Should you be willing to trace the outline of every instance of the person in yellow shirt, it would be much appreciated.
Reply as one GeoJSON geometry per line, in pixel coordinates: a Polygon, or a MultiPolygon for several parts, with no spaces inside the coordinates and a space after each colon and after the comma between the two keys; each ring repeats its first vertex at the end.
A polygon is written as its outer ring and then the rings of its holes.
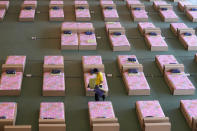
{"type": "Polygon", "coordinates": [[[93,72],[96,74],[95,89],[94,88],[95,96],[95,101],[99,101],[100,99],[100,97],[102,97],[104,102],[105,98],[105,93],[104,95],[105,92],[102,86],[103,84],[103,73],[101,72],[96,68],[94,70],[93,68],[93,72]]]}

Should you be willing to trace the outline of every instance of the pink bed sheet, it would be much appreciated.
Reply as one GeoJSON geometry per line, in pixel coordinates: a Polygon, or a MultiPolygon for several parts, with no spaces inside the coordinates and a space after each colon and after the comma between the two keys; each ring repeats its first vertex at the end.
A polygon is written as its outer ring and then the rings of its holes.
{"type": "Polygon", "coordinates": [[[196,35],[188,36],[181,35],[181,37],[186,44],[191,47],[193,46],[197,46],[197,36],[196,35]]]}
{"type": "Polygon", "coordinates": [[[25,66],[26,60],[26,56],[8,56],[6,60],[5,64],[23,64],[21,65],[25,66]]]}
{"type": "Polygon", "coordinates": [[[0,18],[3,19],[5,15],[6,11],[6,9],[0,9],[0,18]]]}
{"type": "Polygon", "coordinates": [[[154,47],[154,46],[157,47],[155,46],[160,46],[164,47],[168,46],[164,39],[161,35],[153,36],[147,35],[145,36],[150,44],[150,45],[154,47]]]}
{"type": "Polygon", "coordinates": [[[65,120],[64,105],[64,103],[60,102],[42,102],[40,106],[40,119],[48,118],[52,118],[56,119],[65,120]]]}
{"type": "Polygon", "coordinates": [[[77,27],[79,30],[82,29],[93,29],[94,28],[92,23],[85,23],[79,22],[78,24],[77,22],[77,27]]]}
{"type": "Polygon", "coordinates": [[[63,5],[65,3],[63,1],[57,0],[51,0],[50,3],[50,5],[63,5]]]}
{"type": "Polygon", "coordinates": [[[80,5],[78,4],[82,5],[80,4],[84,5],[88,5],[88,2],[85,0],[80,1],[82,0],[77,0],[73,3],[75,3],[75,5],[80,5]]]}
{"type": "Polygon", "coordinates": [[[43,83],[43,90],[48,91],[48,90],[59,91],[64,91],[65,89],[65,84],[64,73],[62,73],[59,75],[54,75],[49,72],[45,72],[44,74],[43,83]]]}
{"type": "Polygon", "coordinates": [[[178,4],[182,7],[180,8],[184,8],[185,5],[192,5],[192,3],[188,1],[179,1],[178,4]]]}
{"type": "Polygon", "coordinates": [[[165,117],[165,115],[163,111],[159,102],[159,101],[154,100],[152,101],[137,101],[136,104],[138,105],[139,109],[140,110],[138,110],[140,114],[141,114],[143,118],[150,116],[157,117],[165,117]]]}
{"type": "Polygon", "coordinates": [[[98,118],[115,118],[115,115],[112,104],[113,103],[109,102],[105,101],[107,102],[88,102],[89,112],[90,117],[91,119],[98,118]]]}
{"type": "Polygon", "coordinates": [[[120,55],[119,54],[118,59],[120,63],[120,65],[128,64],[132,64],[130,65],[135,64],[139,64],[139,63],[136,56],[134,55],[120,55]],[[136,60],[136,62],[130,62],[129,63],[128,58],[135,58],[136,60]]]}
{"type": "Polygon", "coordinates": [[[140,4],[142,3],[138,0],[126,0],[127,4],[130,5],[136,4],[140,4]]]}
{"type": "Polygon", "coordinates": [[[21,10],[19,18],[34,18],[35,16],[35,10],[34,9],[30,10],[23,10],[25,9],[21,10]]]}
{"type": "MultiPolygon", "coordinates": [[[[90,91],[94,91],[94,89],[87,88],[89,83],[89,79],[97,77],[96,76],[94,73],[93,75],[89,73],[84,73],[85,85],[87,90],[90,91]]],[[[104,72],[103,75],[103,83],[102,87],[107,93],[109,89],[108,90],[108,86],[106,76],[104,72]]]]}
{"type": "Polygon", "coordinates": [[[182,72],[179,74],[169,72],[165,72],[165,74],[168,80],[172,85],[174,89],[180,89],[184,90],[191,89],[195,89],[195,88],[184,72],[182,72]]]}
{"type": "Polygon", "coordinates": [[[45,56],[44,59],[44,64],[49,65],[63,65],[64,64],[64,60],[63,56],[45,56]]]}
{"type": "Polygon", "coordinates": [[[110,40],[113,46],[130,46],[130,44],[126,36],[127,35],[114,36],[116,35],[109,35],[110,40]]]}
{"type": "Polygon", "coordinates": [[[96,38],[95,34],[90,35],[86,35],[82,33],[83,34],[79,34],[79,39],[80,45],[97,45],[96,38]]]}
{"type": "Polygon", "coordinates": [[[181,100],[181,102],[185,110],[191,121],[192,121],[193,116],[194,117],[197,117],[197,100],[196,99],[194,100],[181,100]]]}
{"type": "Polygon", "coordinates": [[[119,18],[119,17],[118,13],[116,9],[109,10],[105,9],[103,9],[103,13],[105,18],[119,18]]]}
{"type": "Polygon", "coordinates": [[[158,8],[159,5],[166,5],[168,3],[165,1],[154,1],[153,4],[158,8]]]}
{"type": "Polygon", "coordinates": [[[102,57],[100,56],[82,56],[83,64],[90,65],[92,65],[97,64],[95,65],[99,64],[97,65],[102,64],[103,64],[102,61],[102,57]]]}
{"type": "Polygon", "coordinates": [[[61,37],[61,44],[62,46],[67,45],[76,45],[77,47],[78,43],[78,37],[77,33],[74,33],[70,34],[66,35],[68,34],[62,34],[61,37]]]}
{"type": "Polygon", "coordinates": [[[178,64],[178,62],[174,56],[172,55],[156,55],[156,59],[157,59],[162,68],[164,68],[164,65],[167,64],[172,64],[170,63],[178,64]]]}
{"type": "Polygon", "coordinates": [[[11,120],[15,119],[16,115],[15,117],[16,114],[15,113],[17,109],[17,104],[14,102],[0,102],[0,116],[5,116],[7,120],[8,119],[13,119],[11,120]]]}
{"type": "Polygon", "coordinates": [[[172,28],[177,31],[179,29],[188,28],[186,24],[184,23],[171,23],[172,28]]]}
{"type": "Polygon", "coordinates": [[[160,9],[160,12],[164,18],[178,18],[178,17],[173,10],[161,11],[160,9]]]}
{"type": "Polygon", "coordinates": [[[111,0],[102,0],[100,1],[101,5],[114,5],[114,2],[111,0]]]}
{"type": "Polygon", "coordinates": [[[135,90],[146,89],[150,89],[149,85],[145,77],[143,72],[138,72],[138,74],[133,74],[129,75],[128,72],[124,72],[123,75],[124,78],[127,82],[129,87],[127,87],[131,90],[135,90]]]}
{"type": "Polygon", "coordinates": [[[89,9],[76,9],[75,12],[77,19],[79,17],[80,18],[84,18],[82,17],[88,18],[86,17],[90,18],[91,17],[89,9]]]}
{"type": "Polygon", "coordinates": [[[121,28],[123,26],[119,23],[121,22],[107,22],[105,23],[107,31],[109,29],[117,28],[121,28]]]}
{"type": "Polygon", "coordinates": [[[188,11],[187,9],[186,13],[187,13],[191,16],[193,16],[191,17],[196,19],[197,17],[197,11],[188,11]]]}
{"type": "Polygon", "coordinates": [[[26,0],[22,3],[25,5],[30,5],[28,4],[33,5],[37,5],[37,1],[35,0],[26,0]]]}
{"type": "Polygon", "coordinates": [[[148,18],[147,12],[144,10],[131,10],[132,16],[136,18],[148,18]]]}
{"type": "Polygon", "coordinates": [[[143,30],[147,28],[155,28],[155,25],[153,23],[149,22],[139,22],[138,24],[141,29],[143,30]]]}
{"type": "Polygon", "coordinates": [[[22,81],[23,75],[23,73],[21,72],[16,72],[16,74],[14,75],[10,75],[5,73],[7,72],[3,72],[1,76],[1,81],[0,90],[20,90],[21,88],[22,81]]]}
{"type": "Polygon", "coordinates": [[[76,22],[63,22],[62,25],[62,29],[68,29],[66,28],[71,29],[75,29],[76,31],[77,27],[78,27],[76,22]]]}
{"type": "Polygon", "coordinates": [[[64,10],[62,9],[56,10],[50,9],[49,14],[50,18],[64,18],[64,10]]]}

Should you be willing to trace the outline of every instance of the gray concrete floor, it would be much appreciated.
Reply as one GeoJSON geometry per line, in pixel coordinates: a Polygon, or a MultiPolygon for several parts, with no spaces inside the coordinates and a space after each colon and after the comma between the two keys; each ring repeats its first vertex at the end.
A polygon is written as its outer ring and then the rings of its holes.
{"type": "MultiPolygon", "coordinates": [[[[106,73],[113,73],[113,78],[107,78],[110,91],[110,96],[106,99],[112,101],[115,112],[119,120],[121,126],[120,131],[139,131],[140,129],[134,105],[137,100],[159,100],[166,116],[169,116],[172,123],[172,131],[191,131],[179,109],[179,103],[181,99],[195,99],[197,95],[191,96],[172,96],[169,89],[159,71],[154,61],[154,56],[157,54],[172,54],[176,56],[177,60],[185,65],[186,72],[192,74],[189,78],[196,87],[197,85],[197,64],[193,60],[195,52],[188,52],[178,40],[171,32],[169,28],[169,23],[162,22],[158,13],[153,10],[152,3],[145,0],[140,0],[146,4],[146,9],[149,13],[149,21],[154,23],[158,27],[162,28],[162,34],[166,39],[169,48],[169,52],[151,52],[146,45],[144,40],[137,28],[137,23],[132,21],[129,11],[126,7],[126,2],[119,0],[113,0],[116,2],[121,24],[126,28],[128,38],[132,48],[130,52],[112,52],[107,35],[106,34],[102,15],[98,0],[88,0],[90,5],[90,10],[95,11],[92,15],[92,21],[96,29],[96,35],[101,37],[101,39],[97,39],[98,47],[97,51],[60,51],[60,28],[61,22],[48,22],[48,0],[38,0],[38,6],[37,10],[41,12],[36,15],[35,22],[25,23],[18,22],[18,18],[22,1],[23,0],[10,0],[11,4],[3,22],[0,25],[1,46],[0,51],[0,64],[4,64],[6,56],[11,55],[27,55],[27,63],[25,71],[25,74],[32,74],[33,78],[23,78],[22,93],[20,97],[0,97],[0,101],[14,101],[18,102],[18,112],[16,124],[33,124],[33,131],[37,131],[38,129],[39,106],[40,102],[49,101],[61,101],[65,102],[66,112],[67,131],[90,131],[89,124],[87,102],[95,99],[85,96],[83,81],[83,76],[81,68],[81,56],[86,55],[101,55],[106,68],[106,73]],[[151,96],[127,96],[127,94],[117,66],[116,57],[120,54],[135,54],[144,66],[144,71],[147,77],[148,82],[151,88],[151,96]],[[62,55],[65,57],[66,91],[66,97],[41,97],[42,83],[42,71],[43,57],[46,55],[62,55]],[[40,39],[35,40],[30,39],[35,36],[40,39]],[[153,78],[149,76],[153,74],[153,78]]],[[[65,21],[74,21],[75,19],[73,4],[72,0],[67,0],[65,3],[65,13],[66,17],[65,21]]],[[[177,3],[170,2],[170,0],[168,2],[174,5],[174,10],[180,18],[179,22],[185,22],[188,26],[196,29],[196,23],[193,23],[188,20],[184,13],[180,12],[177,7],[177,3]]],[[[197,1],[191,0],[194,4],[197,1]]]]}

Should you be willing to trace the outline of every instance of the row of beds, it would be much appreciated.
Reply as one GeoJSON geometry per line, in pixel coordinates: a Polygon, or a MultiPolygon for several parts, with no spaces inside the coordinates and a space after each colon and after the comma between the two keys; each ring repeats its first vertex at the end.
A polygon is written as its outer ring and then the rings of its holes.
{"type": "MultiPolygon", "coordinates": [[[[153,4],[154,9],[159,12],[160,15],[163,21],[168,22],[175,22],[179,20],[178,16],[177,16],[173,10],[173,6],[165,1],[154,1],[153,4]]],[[[138,0],[126,0],[126,4],[129,9],[131,13],[131,17],[132,17],[134,21],[148,21],[148,14],[145,9],[145,5],[138,0]]],[[[37,1],[35,0],[25,0],[21,6],[21,9],[19,17],[19,21],[34,21],[35,13],[36,13],[37,1]]],[[[65,16],[64,13],[64,1],[62,0],[51,0],[49,4],[49,20],[52,21],[64,21],[65,16]]],[[[119,21],[119,17],[118,13],[116,9],[116,4],[111,0],[100,0],[100,4],[101,6],[104,19],[106,21],[112,22],[113,21],[119,21]]],[[[77,0],[74,2],[75,10],[76,21],[90,21],[91,19],[91,15],[88,2],[86,0],[80,1],[77,0]]],[[[193,22],[197,22],[197,5],[191,5],[193,4],[187,1],[179,1],[177,6],[181,9],[180,10],[185,12],[187,17],[193,22]]],[[[0,1],[0,20],[3,20],[6,13],[6,9],[7,11],[9,6],[9,1],[0,1]]]]}
{"type": "MultiPolygon", "coordinates": [[[[165,131],[171,131],[171,123],[169,118],[164,113],[160,104],[158,100],[147,100],[145,101],[136,101],[135,107],[139,122],[141,127],[143,131],[156,131],[160,130],[165,131]]],[[[89,119],[90,123],[91,131],[119,131],[120,125],[116,116],[111,101],[100,102],[96,102],[90,101],[88,104],[89,119]]],[[[43,102],[40,104],[39,123],[39,131],[65,131],[66,129],[65,115],[64,102],[43,102]]],[[[16,118],[17,114],[17,103],[13,102],[0,102],[0,127],[1,131],[31,131],[31,125],[15,125],[16,118]]],[[[197,100],[180,100],[180,108],[190,128],[196,131],[197,127],[197,115],[196,111],[197,107],[197,100]]]]}
{"type": "MultiPolygon", "coordinates": [[[[170,88],[173,95],[193,95],[195,92],[195,88],[191,82],[188,78],[186,73],[184,71],[184,65],[179,63],[173,55],[156,55],[155,61],[164,77],[166,82],[170,88]]],[[[129,95],[150,95],[150,88],[148,83],[143,72],[143,65],[139,63],[137,57],[134,55],[119,55],[117,59],[119,69],[122,75],[122,77],[129,95]]],[[[43,96],[65,96],[65,91],[64,60],[63,56],[45,56],[44,60],[43,69],[43,96]]],[[[23,76],[23,72],[25,67],[26,56],[8,56],[5,64],[2,65],[2,70],[0,90],[0,96],[18,96],[20,95],[23,76]]],[[[88,88],[89,80],[95,76],[91,73],[92,69],[96,68],[103,72],[103,76],[104,82],[103,86],[106,91],[106,96],[109,90],[107,82],[106,77],[104,65],[102,62],[101,56],[82,56],[82,64],[84,75],[84,82],[87,96],[93,96],[95,90],[88,88]]],[[[195,55],[195,60],[197,57],[197,55],[195,55]]]]}
{"type": "MultiPolygon", "coordinates": [[[[92,23],[70,22],[63,22],[61,28],[61,50],[96,50],[97,48],[97,43],[96,39],[95,30],[92,23]]],[[[148,47],[149,47],[151,51],[168,51],[168,46],[165,40],[165,37],[162,36],[162,33],[160,28],[156,27],[153,23],[149,22],[139,22],[138,24],[138,28],[142,36],[144,36],[145,41],[148,47]]],[[[106,33],[107,33],[110,43],[111,47],[113,51],[130,51],[131,47],[130,43],[127,38],[125,29],[121,24],[120,22],[105,22],[106,33]]],[[[170,28],[173,33],[180,41],[183,45],[188,51],[197,50],[197,37],[195,33],[195,29],[191,28],[189,28],[186,24],[182,23],[170,23],[170,28]]]]}

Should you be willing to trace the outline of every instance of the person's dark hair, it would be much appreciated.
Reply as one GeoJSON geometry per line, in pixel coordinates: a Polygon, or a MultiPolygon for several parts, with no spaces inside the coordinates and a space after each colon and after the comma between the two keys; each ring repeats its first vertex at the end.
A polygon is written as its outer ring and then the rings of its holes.
{"type": "Polygon", "coordinates": [[[96,68],[94,68],[93,71],[94,73],[98,73],[100,71],[96,68]]]}

